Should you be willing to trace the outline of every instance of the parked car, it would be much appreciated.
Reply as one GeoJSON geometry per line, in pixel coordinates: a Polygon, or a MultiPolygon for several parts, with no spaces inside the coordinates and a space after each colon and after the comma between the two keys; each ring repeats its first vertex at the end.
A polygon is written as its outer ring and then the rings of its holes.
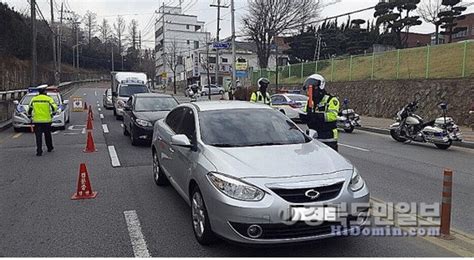
{"type": "Polygon", "coordinates": [[[308,101],[308,97],[304,95],[296,94],[276,94],[271,97],[272,101],[272,107],[278,110],[290,118],[294,120],[299,120],[301,112],[303,114],[308,101]]]}
{"type": "MultiPolygon", "coordinates": [[[[221,95],[225,93],[225,91],[223,87],[214,85],[211,84],[211,95],[221,95]]],[[[200,94],[204,96],[209,95],[209,86],[203,86],[200,94]]]]}
{"type": "Polygon", "coordinates": [[[112,96],[111,89],[107,89],[104,93],[103,96],[103,107],[107,109],[113,109],[114,107],[112,99],[112,96]]]}
{"type": "Polygon", "coordinates": [[[165,117],[167,113],[179,105],[175,98],[169,95],[159,94],[147,93],[145,94],[135,94],[131,96],[124,107],[123,120],[123,132],[125,136],[130,136],[132,145],[138,145],[140,141],[150,142],[153,135],[153,127],[156,121],[165,117]]]}
{"type": "Polygon", "coordinates": [[[339,218],[335,218],[337,207],[360,202],[368,207],[369,191],[366,184],[352,164],[338,153],[315,139],[316,135],[315,130],[310,130],[306,133],[281,113],[267,106],[238,101],[216,102],[210,101],[183,104],[171,111],[166,118],[158,121],[155,125],[152,147],[154,180],[157,185],[162,186],[170,183],[191,207],[190,221],[197,241],[203,244],[210,244],[214,239],[215,235],[238,243],[261,244],[272,244],[308,241],[335,236],[331,228],[349,223],[344,230],[350,231],[359,227],[366,221],[368,208],[362,207],[351,207],[345,219],[340,213],[339,218]],[[304,221],[321,221],[319,225],[309,224],[304,221]],[[321,215],[315,213],[323,211],[321,215]],[[312,212],[307,214],[305,210],[312,212]]]}
{"type": "MultiPolygon", "coordinates": [[[[14,130],[17,132],[23,129],[29,129],[32,125],[31,120],[27,114],[29,107],[32,98],[38,95],[38,88],[30,88],[25,96],[19,101],[15,100],[14,102],[15,108],[13,114],[13,118],[12,122],[14,130]]],[[[52,128],[57,128],[61,130],[65,129],[70,120],[70,109],[68,100],[64,100],[57,87],[48,87],[46,90],[47,95],[53,98],[53,99],[58,106],[58,110],[53,116],[52,128]]]]}

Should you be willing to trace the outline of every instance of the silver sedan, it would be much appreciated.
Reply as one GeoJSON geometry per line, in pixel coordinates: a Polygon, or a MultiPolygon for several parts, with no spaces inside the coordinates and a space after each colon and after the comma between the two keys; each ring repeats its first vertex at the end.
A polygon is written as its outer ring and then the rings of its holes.
{"type": "Polygon", "coordinates": [[[238,243],[255,244],[274,244],[307,241],[330,237],[361,227],[367,220],[369,197],[369,191],[364,181],[350,162],[328,147],[314,139],[315,131],[304,132],[284,115],[267,106],[242,102],[221,101],[184,104],[171,111],[166,118],[155,123],[152,148],[154,181],[159,186],[171,184],[191,207],[191,220],[196,239],[202,244],[209,244],[218,236],[238,243]]]}

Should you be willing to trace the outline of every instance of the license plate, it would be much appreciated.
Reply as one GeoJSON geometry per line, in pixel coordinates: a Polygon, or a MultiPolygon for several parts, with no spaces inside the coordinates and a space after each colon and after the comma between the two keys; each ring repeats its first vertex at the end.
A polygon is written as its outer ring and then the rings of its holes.
{"type": "Polygon", "coordinates": [[[317,206],[315,207],[290,207],[291,217],[292,222],[293,221],[337,221],[337,207],[321,206],[317,206]]]}

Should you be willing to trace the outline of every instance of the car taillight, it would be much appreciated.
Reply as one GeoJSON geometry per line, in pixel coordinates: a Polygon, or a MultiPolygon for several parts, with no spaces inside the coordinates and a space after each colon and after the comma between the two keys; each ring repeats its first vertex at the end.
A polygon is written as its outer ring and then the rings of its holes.
{"type": "Polygon", "coordinates": [[[296,108],[301,108],[302,106],[302,104],[297,102],[292,103],[288,104],[291,106],[289,107],[296,108]]]}

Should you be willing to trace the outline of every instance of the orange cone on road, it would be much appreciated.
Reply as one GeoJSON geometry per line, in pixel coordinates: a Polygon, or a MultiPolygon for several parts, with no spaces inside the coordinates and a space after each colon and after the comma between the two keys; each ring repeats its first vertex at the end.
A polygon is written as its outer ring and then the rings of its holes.
{"type": "Polygon", "coordinates": [[[444,172],[443,188],[442,197],[441,215],[440,228],[440,232],[441,238],[449,240],[453,239],[450,232],[451,222],[452,197],[453,175],[453,171],[449,169],[445,169],[444,172]]]}
{"type": "Polygon", "coordinates": [[[90,131],[87,134],[87,142],[86,147],[84,151],[84,153],[92,153],[97,151],[95,145],[92,134],[90,131]]]}
{"type": "Polygon", "coordinates": [[[94,120],[94,117],[91,105],[89,105],[89,109],[88,113],[91,119],[94,120]]]}
{"type": "Polygon", "coordinates": [[[91,115],[88,115],[86,127],[86,130],[93,130],[93,126],[92,119],[90,116],[91,115]]]}
{"type": "Polygon", "coordinates": [[[80,166],[78,181],[77,186],[77,190],[71,198],[73,200],[92,199],[96,198],[97,194],[97,192],[93,192],[89,178],[89,176],[85,163],[82,163],[80,166]]]}

